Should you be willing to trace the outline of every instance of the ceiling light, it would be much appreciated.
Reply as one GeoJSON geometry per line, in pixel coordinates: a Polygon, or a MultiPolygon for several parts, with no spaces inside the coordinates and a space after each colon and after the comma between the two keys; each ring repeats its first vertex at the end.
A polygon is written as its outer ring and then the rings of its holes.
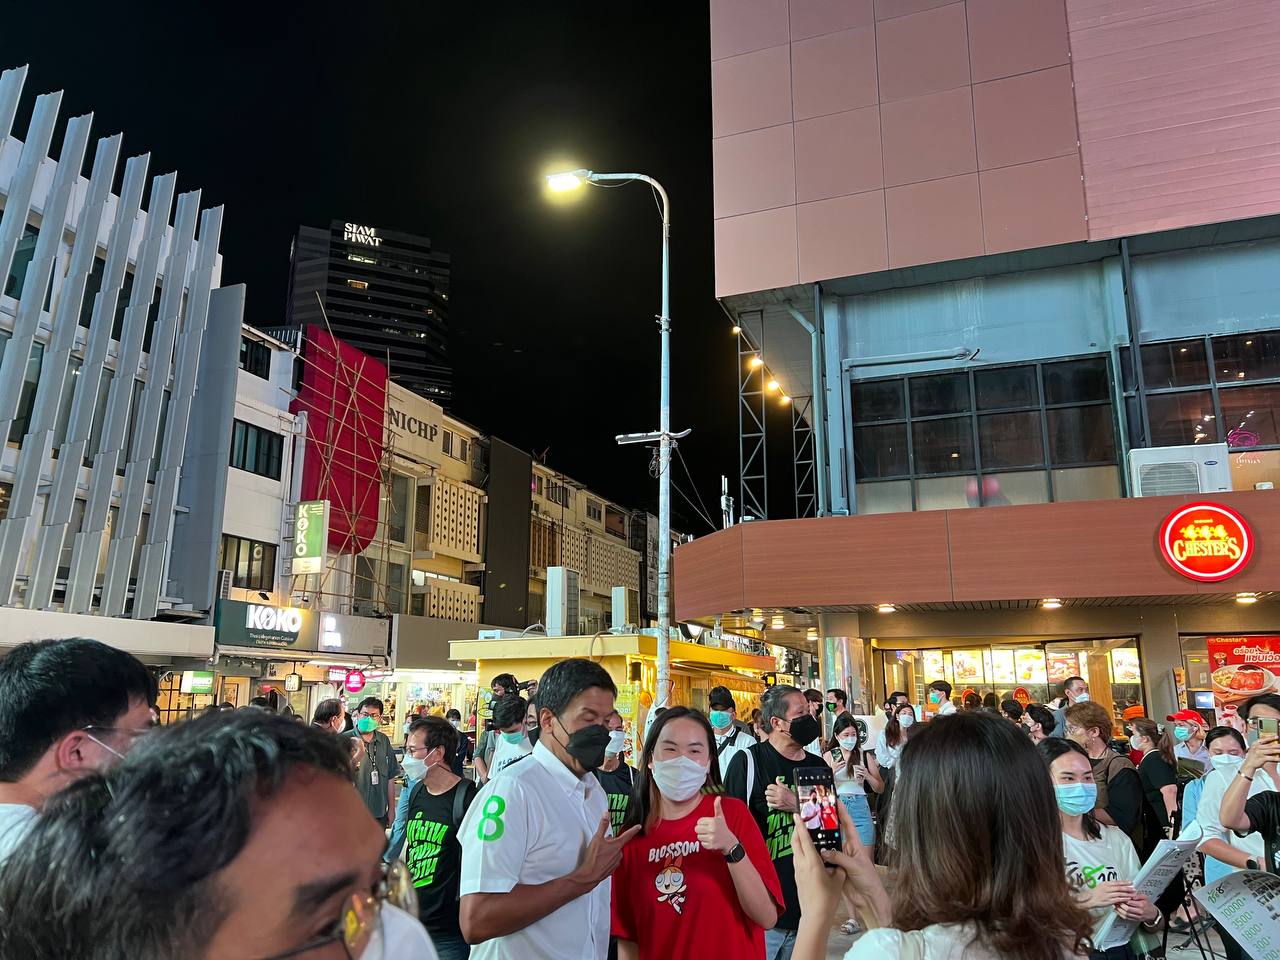
{"type": "Polygon", "coordinates": [[[785,629],[785,621],[782,615],[776,615],[772,618],[771,625],[772,629],[777,630],[785,629]]]}
{"type": "Polygon", "coordinates": [[[877,605],[877,612],[883,614],[888,614],[896,612],[896,607],[891,603],[882,603],[877,605]]]}
{"type": "Polygon", "coordinates": [[[763,365],[763,361],[759,355],[753,355],[748,362],[748,366],[752,369],[757,369],[763,365]]]}
{"type": "Polygon", "coordinates": [[[1252,340],[1246,340],[1245,343],[1246,346],[1250,346],[1254,343],[1253,342],[1252,340]]]}
{"type": "Polygon", "coordinates": [[[1256,593],[1241,592],[1236,594],[1236,602],[1240,604],[1249,604],[1256,603],[1259,599],[1256,593]]]}
{"type": "Polygon", "coordinates": [[[783,394],[780,398],[780,402],[784,405],[788,405],[792,402],[792,398],[789,395],[783,394]]]}
{"type": "Polygon", "coordinates": [[[1237,374],[1237,379],[1241,379],[1245,378],[1246,374],[1242,371],[1237,374]]]}
{"type": "Polygon", "coordinates": [[[736,336],[741,335],[742,329],[739,325],[735,324],[732,328],[732,334],[736,336]]]}
{"type": "Polygon", "coordinates": [[[1057,598],[1047,598],[1041,601],[1041,605],[1042,609],[1049,610],[1054,610],[1062,608],[1062,601],[1057,598]]]}
{"type": "Polygon", "coordinates": [[[810,640],[816,640],[818,636],[817,627],[809,627],[806,632],[806,638],[810,640]]]}
{"type": "Polygon", "coordinates": [[[1189,348],[1183,347],[1181,348],[1180,349],[1180,353],[1187,353],[1189,348]]]}

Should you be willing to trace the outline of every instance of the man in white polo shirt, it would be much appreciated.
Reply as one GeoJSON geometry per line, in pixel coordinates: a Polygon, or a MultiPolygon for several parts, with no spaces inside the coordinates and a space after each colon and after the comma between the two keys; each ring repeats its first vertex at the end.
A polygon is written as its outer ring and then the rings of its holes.
{"type": "Polygon", "coordinates": [[[611,875],[620,862],[623,846],[639,829],[638,825],[616,838],[610,836],[607,794],[591,772],[602,763],[610,735],[604,720],[613,713],[616,688],[607,671],[592,661],[572,658],[553,665],[541,678],[538,689],[539,737],[532,753],[514,762],[479,792],[460,828],[462,850],[460,921],[465,940],[474,945],[471,960],[605,960],[609,944],[611,875]]]}

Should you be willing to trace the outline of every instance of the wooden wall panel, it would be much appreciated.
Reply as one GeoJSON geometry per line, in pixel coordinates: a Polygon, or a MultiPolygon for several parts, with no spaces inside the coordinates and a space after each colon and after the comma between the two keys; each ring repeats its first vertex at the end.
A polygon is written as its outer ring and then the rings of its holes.
{"type": "Polygon", "coordinates": [[[742,566],[742,535],[745,525],[741,524],[680,546],[674,551],[673,566],[674,614],[676,619],[714,616],[745,607],[742,566]]]}

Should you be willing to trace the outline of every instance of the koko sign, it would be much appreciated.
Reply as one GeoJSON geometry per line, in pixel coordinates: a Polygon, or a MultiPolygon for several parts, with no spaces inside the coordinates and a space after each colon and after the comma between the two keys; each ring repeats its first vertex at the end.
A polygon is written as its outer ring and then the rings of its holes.
{"type": "Polygon", "coordinates": [[[301,501],[296,506],[292,571],[294,575],[324,573],[328,535],[328,501],[301,501]]]}
{"type": "Polygon", "coordinates": [[[306,609],[258,604],[223,599],[219,600],[216,621],[217,641],[220,645],[271,648],[293,650],[316,650],[317,633],[312,612],[306,609]]]}
{"type": "Polygon", "coordinates": [[[1187,505],[1176,510],[1165,519],[1159,531],[1159,546],[1163,557],[1179,574],[1193,580],[1209,583],[1224,581],[1241,572],[1250,562],[1255,543],[1251,529],[1243,516],[1230,508],[1215,503],[1201,502],[1187,505]]]}

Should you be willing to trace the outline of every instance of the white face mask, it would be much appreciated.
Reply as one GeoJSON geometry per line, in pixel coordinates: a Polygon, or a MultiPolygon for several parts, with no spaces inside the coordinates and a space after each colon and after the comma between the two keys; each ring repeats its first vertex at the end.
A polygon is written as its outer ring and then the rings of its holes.
{"type": "Polygon", "coordinates": [[[611,731],[609,737],[609,742],[606,748],[606,755],[616,755],[622,752],[625,743],[626,735],[624,730],[618,730],[616,731],[611,731]]]}
{"type": "Polygon", "coordinates": [[[1230,754],[1219,754],[1211,757],[1212,766],[1216,769],[1234,769],[1243,763],[1243,757],[1230,754]]]}
{"type": "Polygon", "coordinates": [[[859,738],[855,736],[853,737],[842,737],[838,739],[839,746],[846,751],[852,752],[858,749],[859,745],[859,738]]]}
{"type": "Polygon", "coordinates": [[[904,728],[909,728],[914,724],[915,720],[914,714],[907,713],[899,714],[898,721],[900,726],[904,728]]]}
{"type": "Polygon", "coordinates": [[[428,933],[417,918],[390,904],[385,903],[381,906],[379,922],[375,927],[365,948],[360,954],[359,960],[389,960],[405,957],[435,957],[435,951],[428,933]]]}
{"type": "Polygon", "coordinates": [[[1075,695],[1074,703],[1080,703],[1089,702],[1091,699],[1087,690],[1075,695]]]}
{"type": "Polygon", "coordinates": [[[709,768],[684,755],[667,760],[652,760],[651,770],[654,782],[662,796],[671,801],[678,803],[688,800],[701,790],[707,778],[709,768]]]}
{"type": "Polygon", "coordinates": [[[416,781],[424,779],[431,766],[424,760],[405,755],[401,765],[407,778],[411,781],[416,781]]]}
{"type": "Polygon", "coordinates": [[[450,719],[449,722],[454,729],[459,729],[460,725],[460,721],[456,719],[450,719]]]}

